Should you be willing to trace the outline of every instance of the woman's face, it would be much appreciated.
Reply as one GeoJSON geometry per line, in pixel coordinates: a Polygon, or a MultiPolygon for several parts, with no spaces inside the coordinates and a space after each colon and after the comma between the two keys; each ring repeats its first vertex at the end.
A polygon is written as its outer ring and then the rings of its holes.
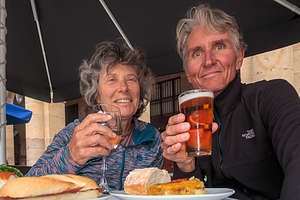
{"type": "Polygon", "coordinates": [[[128,65],[117,64],[110,69],[107,74],[107,69],[101,71],[99,75],[99,79],[98,86],[99,95],[97,99],[97,103],[101,103],[110,104],[114,105],[120,108],[122,120],[131,119],[138,109],[140,93],[140,88],[138,80],[137,74],[134,68],[128,65]]]}

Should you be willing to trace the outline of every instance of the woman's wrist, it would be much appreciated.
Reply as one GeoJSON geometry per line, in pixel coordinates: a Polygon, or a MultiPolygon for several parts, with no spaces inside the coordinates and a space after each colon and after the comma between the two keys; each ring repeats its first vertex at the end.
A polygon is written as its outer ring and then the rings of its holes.
{"type": "Polygon", "coordinates": [[[193,158],[189,158],[184,161],[182,162],[176,162],[177,165],[180,170],[184,172],[191,172],[195,170],[195,159],[193,158]]]}

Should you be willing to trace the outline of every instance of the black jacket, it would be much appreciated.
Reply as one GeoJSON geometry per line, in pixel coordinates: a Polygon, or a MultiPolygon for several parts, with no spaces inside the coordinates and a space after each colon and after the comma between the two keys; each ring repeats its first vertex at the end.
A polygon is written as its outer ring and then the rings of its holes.
{"type": "Polygon", "coordinates": [[[213,135],[213,151],[211,156],[196,158],[196,171],[189,173],[185,173],[179,170],[175,163],[174,172],[174,178],[179,178],[195,176],[203,180],[207,187],[226,187],[235,189],[236,193],[233,197],[241,199],[282,199],[286,200],[295,199],[300,199],[300,102],[296,91],[286,80],[280,80],[262,81],[250,84],[241,84],[238,75],[219,96],[214,99],[214,119],[219,125],[219,129],[213,135]]]}

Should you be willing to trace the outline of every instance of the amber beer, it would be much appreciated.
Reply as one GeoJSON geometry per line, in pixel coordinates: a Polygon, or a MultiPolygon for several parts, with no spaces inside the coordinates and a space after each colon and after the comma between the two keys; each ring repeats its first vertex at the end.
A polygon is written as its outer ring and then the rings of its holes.
{"type": "Polygon", "coordinates": [[[186,144],[186,151],[188,156],[197,156],[211,155],[212,144],[212,132],[213,110],[213,92],[207,90],[201,89],[191,90],[182,93],[179,96],[179,103],[180,111],[185,114],[186,121],[190,123],[191,127],[189,131],[190,137],[186,144]]]}

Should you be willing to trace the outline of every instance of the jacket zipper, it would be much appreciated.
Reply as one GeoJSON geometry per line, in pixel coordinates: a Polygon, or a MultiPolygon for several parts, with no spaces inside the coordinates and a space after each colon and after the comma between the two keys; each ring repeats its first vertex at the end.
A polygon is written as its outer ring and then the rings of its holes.
{"type": "Polygon", "coordinates": [[[122,155],[123,153],[122,158],[121,170],[120,177],[120,188],[119,186],[120,190],[123,190],[123,180],[122,179],[124,171],[125,165],[125,154],[127,147],[122,147],[124,148],[124,152],[123,150],[122,155]]]}
{"type": "Polygon", "coordinates": [[[223,154],[222,150],[222,146],[220,140],[221,140],[222,130],[222,124],[219,116],[218,115],[217,111],[215,111],[214,114],[214,118],[216,122],[217,122],[219,127],[218,128],[219,131],[217,133],[218,135],[217,136],[218,152],[219,166],[221,170],[221,173],[223,173],[222,170],[222,165],[223,159],[222,154],[223,154]]]}
{"type": "Polygon", "coordinates": [[[220,168],[222,172],[222,167],[223,159],[222,154],[223,154],[222,150],[222,146],[220,142],[221,138],[221,131],[222,133],[221,129],[222,131],[221,127],[222,125],[223,124],[219,123],[220,129],[220,131],[218,135],[218,143],[219,149],[218,147],[219,151],[219,156],[220,168]]]}

